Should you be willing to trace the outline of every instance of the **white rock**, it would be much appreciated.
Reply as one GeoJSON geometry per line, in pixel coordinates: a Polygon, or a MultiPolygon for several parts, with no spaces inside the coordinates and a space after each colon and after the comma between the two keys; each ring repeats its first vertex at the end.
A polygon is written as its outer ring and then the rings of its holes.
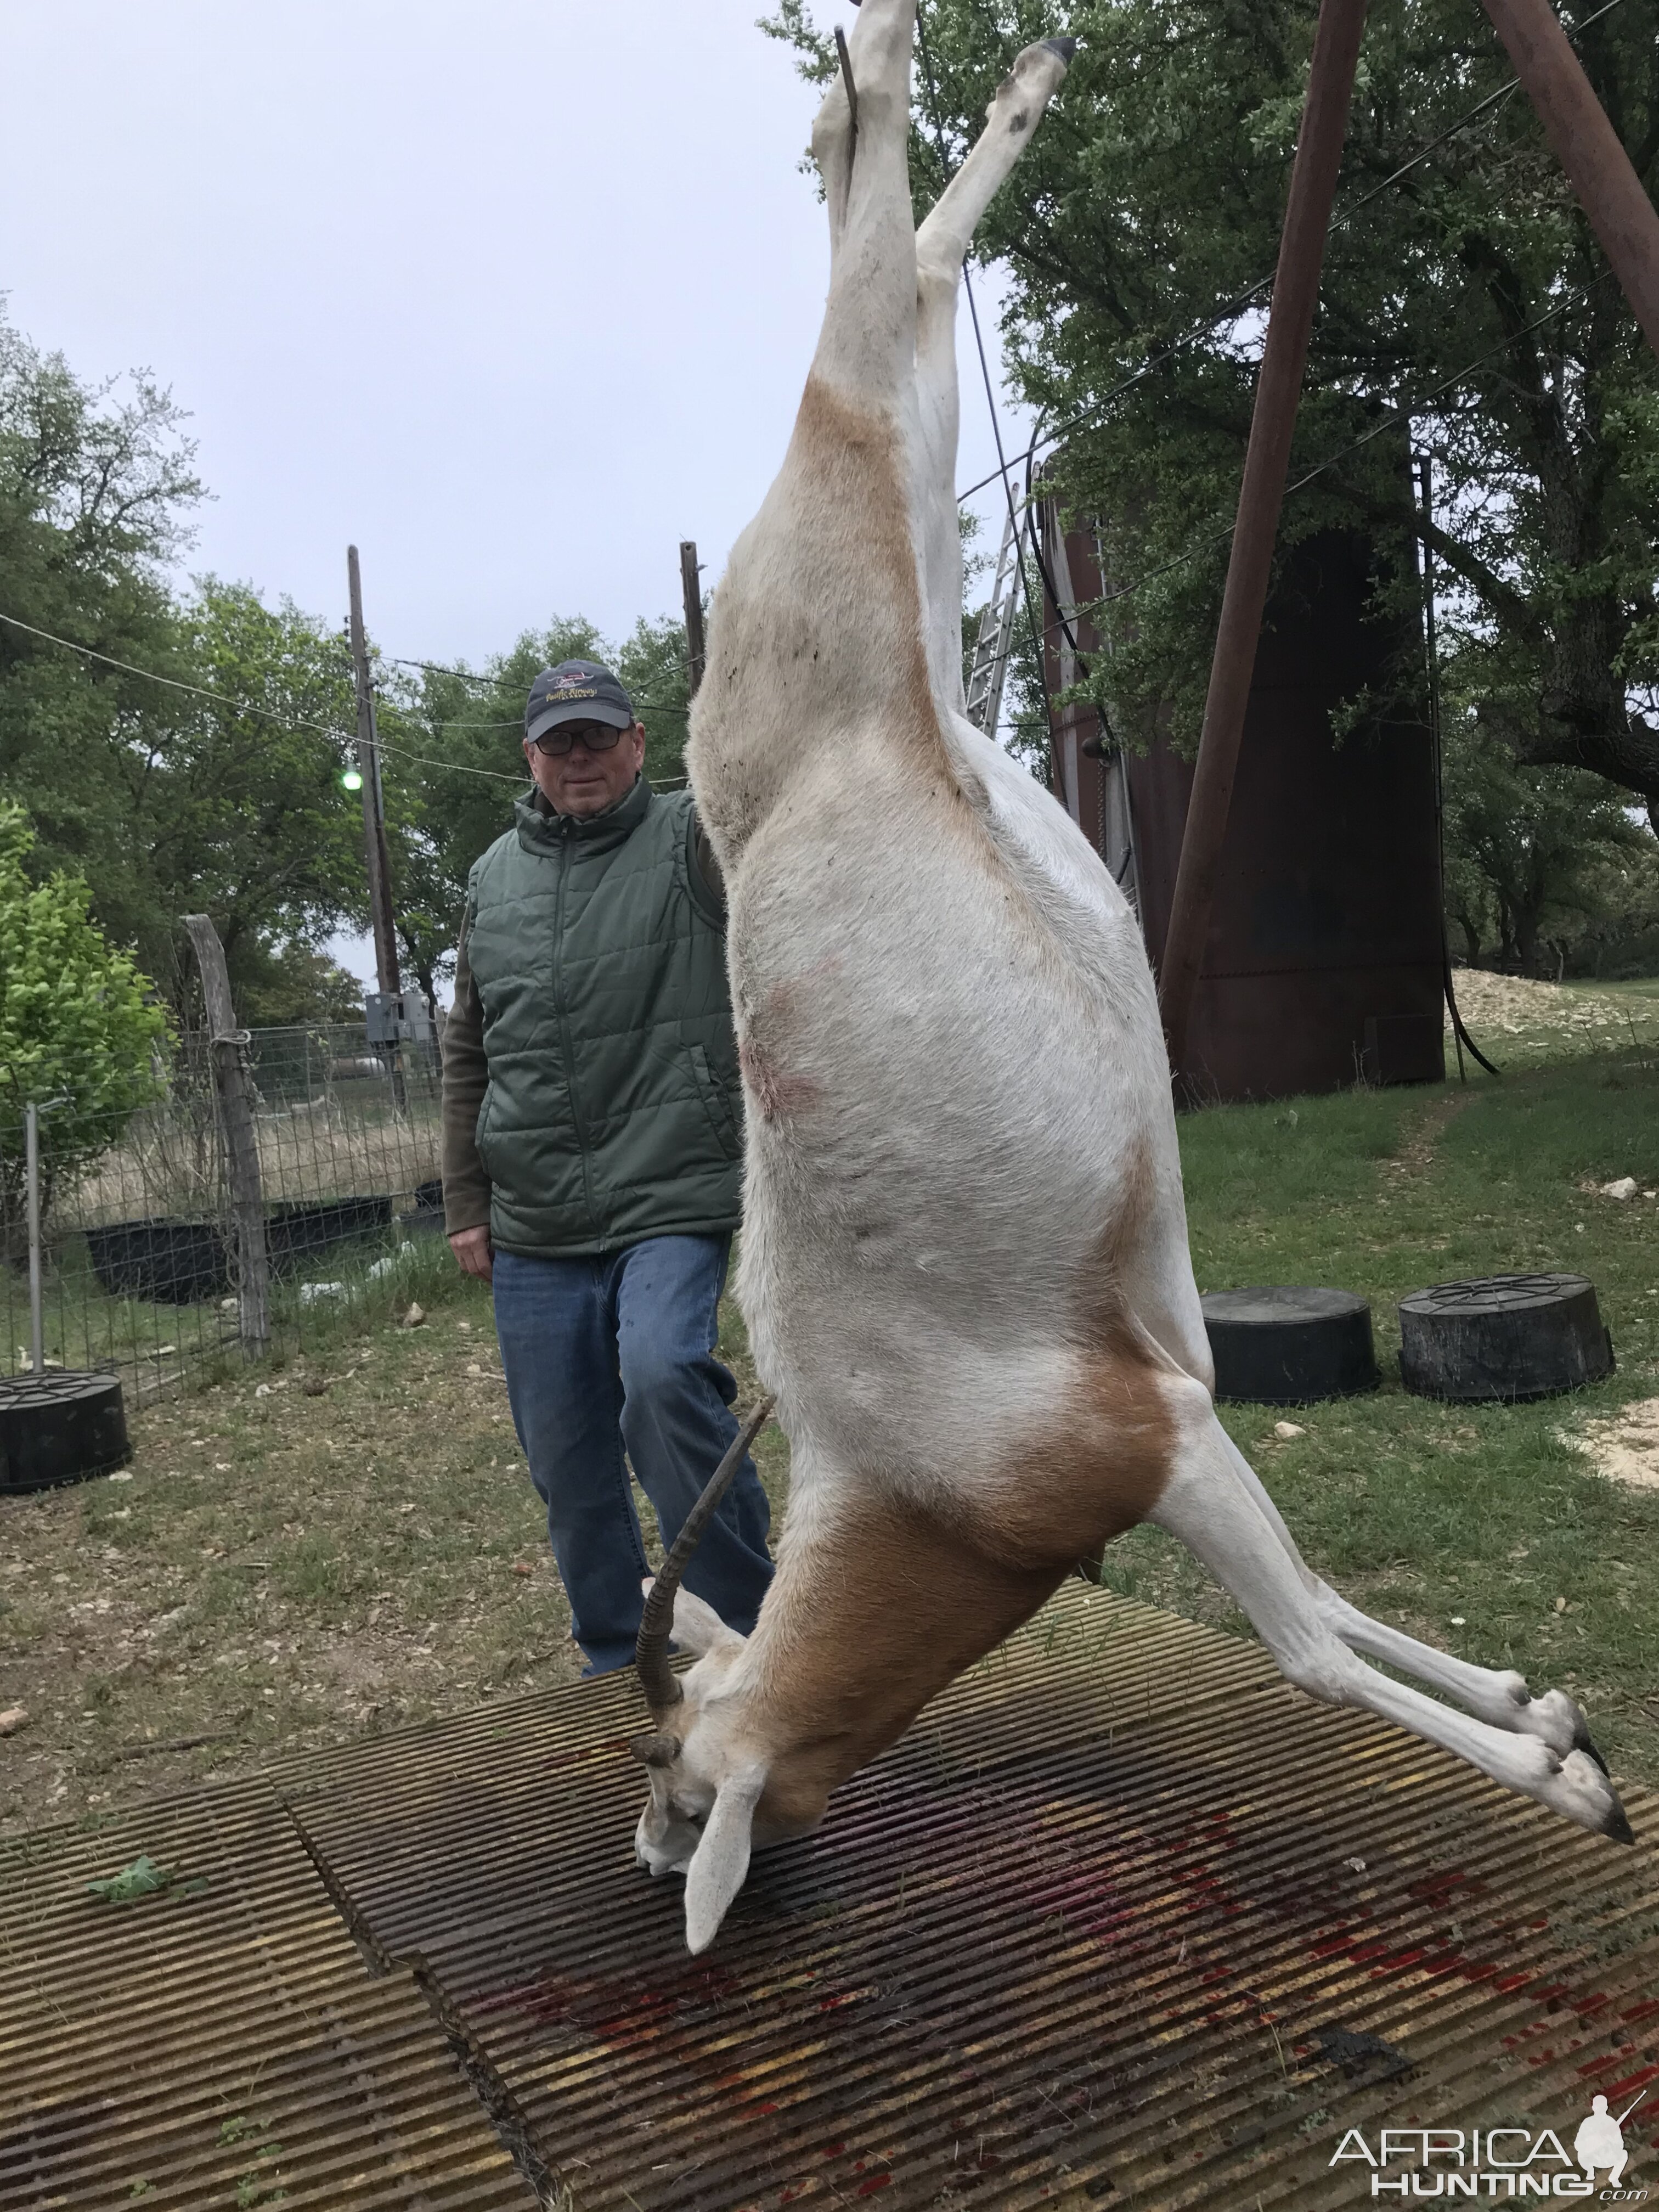
{"type": "Polygon", "coordinates": [[[1634,1177],[1627,1176],[1600,1186],[1600,1195],[1620,1201],[1628,1200],[1637,1194],[1638,1186],[1634,1177]]]}
{"type": "Polygon", "coordinates": [[[345,1295],[345,1284],[339,1282],[325,1283],[307,1283],[301,1285],[299,1294],[301,1304],[305,1305],[345,1295]]]}
{"type": "Polygon", "coordinates": [[[1288,1440],[1303,1436],[1307,1432],[1304,1427],[1287,1420],[1281,1419],[1274,1424],[1273,1435],[1282,1440],[1288,1440]]]}

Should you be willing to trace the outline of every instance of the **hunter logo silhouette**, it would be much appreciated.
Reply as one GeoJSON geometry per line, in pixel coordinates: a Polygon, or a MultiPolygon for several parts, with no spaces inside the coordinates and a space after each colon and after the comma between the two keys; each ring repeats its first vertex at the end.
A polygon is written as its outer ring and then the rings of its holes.
{"type": "Polygon", "coordinates": [[[1616,2118],[1609,2112],[1606,2095],[1599,2094],[1593,2097],[1591,2112],[1580,2124],[1573,2142],[1574,2156],[1585,2174],[1593,2179],[1596,2169],[1606,2169],[1608,2187],[1617,2188],[1620,2184],[1629,2154],[1623,2142],[1622,2126],[1643,2100],[1640,2096],[1616,2118]]]}

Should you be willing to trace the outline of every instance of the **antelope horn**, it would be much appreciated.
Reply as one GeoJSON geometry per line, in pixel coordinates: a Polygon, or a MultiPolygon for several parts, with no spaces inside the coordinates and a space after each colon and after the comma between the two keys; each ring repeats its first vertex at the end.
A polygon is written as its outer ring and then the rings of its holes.
{"type": "Polygon", "coordinates": [[[775,1397],[769,1393],[753,1408],[685,1520],[662,1568],[647,1595],[636,1643],[635,1668],[647,1702],[654,1712],[666,1712],[680,1701],[684,1693],[668,1661],[667,1648],[672,1629],[674,1597],[685,1570],[754,1439],[773,1411],[775,1397]]]}

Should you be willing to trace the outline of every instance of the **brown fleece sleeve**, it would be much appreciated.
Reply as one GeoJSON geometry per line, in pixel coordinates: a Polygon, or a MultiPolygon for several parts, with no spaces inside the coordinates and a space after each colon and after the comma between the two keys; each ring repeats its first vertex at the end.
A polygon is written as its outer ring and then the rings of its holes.
{"type": "Polygon", "coordinates": [[[726,896],[723,875],[707,832],[698,817],[693,813],[692,861],[702,884],[711,902],[723,917],[726,911],[726,896]]]}
{"type": "Polygon", "coordinates": [[[475,1130],[488,1079],[482,1032],[482,1006],[468,963],[465,921],[458,950],[453,1004],[445,1024],[442,1059],[442,1175],[446,1232],[451,1235],[489,1223],[491,1187],[476,1148],[475,1130]]]}

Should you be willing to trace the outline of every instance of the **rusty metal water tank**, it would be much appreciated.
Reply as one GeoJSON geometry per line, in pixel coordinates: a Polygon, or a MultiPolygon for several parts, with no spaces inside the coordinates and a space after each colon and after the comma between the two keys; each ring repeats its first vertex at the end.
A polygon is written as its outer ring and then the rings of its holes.
{"type": "MultiPolygon", "coordinates": [[[[1369,609],[1376,556],[1363,538],[1329,532],[1297,547],[1267,611],[1255,666],[1209,938],[1192,1014],[1182,1087],[1191,1098],[1228,1101],[1334,1091],[1363,1079],[1383,1084],[1443,1078],[1442,936],[1434,758],[1427,716],[1364,721],[1338,742],[1331,711],[1366,689],[1381,691],[1401,664],[1422,665],[1421,631],[1410,613],[1382,622],[1369,609]]],[[[1135,901],[1155,969],[1168,928],[1193,769],[1158,736],[1144,752],[1101,757],[1099,717],[1082,706],[1058,712],[1054,752],[1062,800],[1135,901]]],[[[1043,508],[1046,564],[1085,656],[1103,647],[1096,626],[1072,611],[1103,596],[1101,542],[1091,526],[1060,527],[1052,501],[1043,508]]],[[[1076,660],[1049,599],[1045,605],[1050,691],[1076,681],[1076,660]]]]}

